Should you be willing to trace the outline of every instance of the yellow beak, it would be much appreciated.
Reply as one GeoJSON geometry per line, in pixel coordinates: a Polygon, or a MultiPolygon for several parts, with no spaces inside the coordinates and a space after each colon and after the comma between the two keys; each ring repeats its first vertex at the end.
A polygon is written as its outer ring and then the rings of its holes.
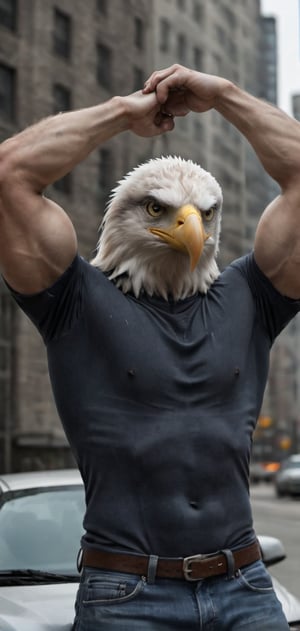
{"type": "Polygon", "coordinates": [[[149,228],[150,232],[155,235],[175,249],[188,254],[190,258],[190,262],[191,272],[195,269],[203,250],[204,244],[210,235],[205,232],[201,216],[198,210],[193,205],[184,205],[178,209],[175,218],[175,222],[167,228],[153,227],[149,228]]]}

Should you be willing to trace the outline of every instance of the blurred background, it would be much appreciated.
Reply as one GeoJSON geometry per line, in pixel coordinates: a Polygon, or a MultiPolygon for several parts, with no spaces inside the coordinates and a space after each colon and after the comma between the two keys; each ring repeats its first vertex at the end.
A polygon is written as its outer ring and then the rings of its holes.
{"type": "MultiPolygon", "coordinates": [[[[42,118],[58,112],[89,106],[105,100],[116,94],[124,95],[141,88],[151,71],[177,62],[198,70],[227,77],[255,95],[278,105],[300,120],[299,25],[298,0],[277,0],[84,0],[0,0],[0,141],[42,118]]],[[[61,204],[71,216],[77,230],[81,254],[89,259],[93,256],[98,236],[97,232],[110,190],[121,176],[136,165],[154,156],[173,154],[192,159],[213,173],[222,185],[224,193],[224,219],[219,263],[221,268],[252,248],[256,225],[263,209],[279,192],[276,183],[264,173],[250,146],[216,111],[177,120],[175,132],[153,139],[142,140],[125,132],[103,145],[69,175],[56,183],[46,193],[61,204]]],[[[73,466],[73,462],[52,398],[47,370],[45,349],[34,327],[15,305],[2,283],[0,287],[0,471],[5,472],[73,466]]],[[[291,453],[300,451],[300,321],[297,317],[276,342],[271,354],[270,375],[254,441],[253,462],[277,463],[291,453]]]]}

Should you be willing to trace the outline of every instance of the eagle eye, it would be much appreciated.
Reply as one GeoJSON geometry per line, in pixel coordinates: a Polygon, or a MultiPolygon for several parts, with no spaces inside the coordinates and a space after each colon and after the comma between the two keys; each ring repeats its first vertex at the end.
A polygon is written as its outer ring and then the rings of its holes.
{"type": "Polygon", "coordinates": [[[215,212],[217,208],[217,205],[215,204],[212,206],[207,210],[203,211],[203,215],[205,220],[207,221],[211,221],[213,219],[215,212]]]}
{"type": "Polygon", "coordinates": [[[157,201],[151,200],[146,203],[146,209],[148,213],[150,216],[155,218],[160,217],[163,213],[165,209],[164,206],[160,205],[157,201]]]}

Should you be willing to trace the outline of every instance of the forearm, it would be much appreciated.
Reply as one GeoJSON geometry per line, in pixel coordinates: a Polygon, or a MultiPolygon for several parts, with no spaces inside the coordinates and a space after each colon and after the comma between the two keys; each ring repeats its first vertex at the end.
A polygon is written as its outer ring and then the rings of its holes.
{"type": "Polygon", "coordinates": [[[105,103],[92,107],[71,112],[63,113],[43,120],[20,133],[3,143],[0,149],[0,160],[9,180],[11,176],[26,182],[37,191],[41,191],[48,185],[61,178],[89,155],[94,149],[105,141],[128,128],[128,122],[123,98],[115,97],[105,103]]]}
{"type": "Polygon", "coordinates": [[[283,189],[287,188],[292,182],[299,181],[300,169],[300,124],[280,110],[273,106],[246,93],[230,82],[219,97],[215,109],[236,127],[249,141],[265,169],[278,183],[283,189]]]}

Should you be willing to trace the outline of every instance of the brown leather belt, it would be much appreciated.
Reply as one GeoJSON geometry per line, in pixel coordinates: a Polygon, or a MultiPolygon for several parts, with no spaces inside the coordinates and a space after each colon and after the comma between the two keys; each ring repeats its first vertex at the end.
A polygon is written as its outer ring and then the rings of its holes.
{"type": "MultiPolygon", "coordinates": [[[[234,563],[233,572],[240,568],[261,559],[261,554],[259,545],[256,540],[254,543],[246,547],[232,551],[226,550],[211,554],[200,554],[183,558],[171,558],[159,557],[157,561],[156,576],[162,578],[185,579],[189,581],[196,581],[201,579],[224,574],[227,574],[229,570],[228,559],[232,559],[234,563]]],[[[83,549],[80,561],[80,566],[87,566],[89,567],[147,576],[150,557],[140,555],[131,555],[107,552],[93,549],[83,549]]]]}

